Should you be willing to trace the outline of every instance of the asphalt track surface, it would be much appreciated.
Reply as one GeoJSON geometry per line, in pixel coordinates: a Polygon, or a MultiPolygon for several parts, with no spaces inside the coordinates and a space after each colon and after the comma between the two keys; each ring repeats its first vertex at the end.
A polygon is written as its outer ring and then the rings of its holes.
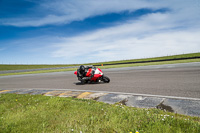
{"type": "Polygon", "coordinates": [[[94,84],[90,84],[80,85],[77,79],[76,75],[74,75],[72,71],[68,72],[60,72],[41,74],[20,75],[12,76],[0,76],[0,89],[3,90],[7,89],[11,90],[18,89],[64,89],[81,90],[102,91],[115,92],[132,93],[152,95],[172,96],[177,97],[200,98],[200,63],[181,63],[183,64],[165,65],[148,66],[138,67],[119,68],[111,69],[107,69],[103,70],[104,74],[110,78],[112,82],[108,83],[94,84]]]}

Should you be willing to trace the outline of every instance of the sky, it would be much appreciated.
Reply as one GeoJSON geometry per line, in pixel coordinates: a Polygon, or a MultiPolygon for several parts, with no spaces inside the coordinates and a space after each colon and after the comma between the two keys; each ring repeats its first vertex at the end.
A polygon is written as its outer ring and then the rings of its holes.
{"type": "Polygon", "coordinates": [[[132,59],[155,57],[191,53],[200,52],[200,0],[169,0],[165,1],[159,0],[0,0],[0,64],[77,64],[132,59]]]}

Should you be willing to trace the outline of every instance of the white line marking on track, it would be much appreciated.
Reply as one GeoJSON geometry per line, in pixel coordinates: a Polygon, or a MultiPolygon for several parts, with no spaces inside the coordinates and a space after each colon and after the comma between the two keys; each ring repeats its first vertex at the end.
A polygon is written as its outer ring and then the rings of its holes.
{"type": "Polygon", "coordinates": [[[64,89],[62,88],[58,89],[54,89],[50,88],[52,89],[46,88],[20,88],[22,89],[17,88],[13,88],[11,89],[6,89],[9,90],[22,90],[20,89],[25,90],[25,89],[30,90],[37,90],[35,91],[42,90],[49,90],[53,91],[54,90],[59,91],[57,90],[70,91],[76,91],[91,92],[96,92],[100,93],[98,92],[105,93],[111,93],[128,95],[141,96],[148,97],[152,97],[167,98],[174,99],[187,100],[191,100],[200,101],[200,99],[198,98],[181,97],[173,96],[156,95],[146,94],[133,93],[117,92],[103,91],[99,91],[85,90],[69,89],[64,89]]]}

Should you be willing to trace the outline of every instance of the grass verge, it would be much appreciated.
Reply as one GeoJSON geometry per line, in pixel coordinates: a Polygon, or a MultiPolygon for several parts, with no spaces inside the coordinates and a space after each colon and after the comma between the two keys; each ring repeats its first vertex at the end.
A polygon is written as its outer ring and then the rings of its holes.
{"type": "Polygon", "coordinates": [[[114,68],[127,67],[141,66],[156,65],[172,64],[183,63],[198,62],[200,62],[200,59],[190,59],[186,60],[183,60],[169,61],[156,62],[144,63],[131,64],[127,64],[115,65],[103,66],[98,67],[104,69],[110,68],[114,68]]]}
{"type": "Polygon", "coordinates": [[[0,64],[0,71],[16,70],[20,70],[33,69],[49,68],[55,68],[64,67],[77,66],[77,64],[75,65],[6,65],[0,64]]]}
{"type": "Polygon", "coordinates": [[[125,60],[115,61],[105,62],[97,63],[93,63],[93,65],[109,64],[121,63],[134,62],[148,61],[163,60],[172,59],[187,58],[196,57],[200,57],[200,52],[198,53],[192,53],[188,54],[174,55],[169,56],[157,57],[151,58],[137,59],[125,60]]]}
{"type": "MultiPolygon", "coordinates": [[[[99,68],[104,69],[113,68],[128,67],[140,66],[155,65],[171,64],[182,63],[196,62],[200,62],[200,59],[190,59],[186,60],[182,60],[172,61],[154,62],[146,63],[128,64],[116,65],[102,66],[98,66],[99,68]]],[[[76,71],[78,69],[76,68],[70,68],[66,69],[62,69],[46,70],[34,71],[26,72],[10,73],[0,74],[0,76],[18,75],[29,74],[45,73],[56,72],[72,71],[76,71]]]]}
{"type": "Polygon", "coordinates": [[[130,107],[124,106],[119,104],[111,105],[101,102],[97,102],[93,100],[89,100],[70,98],[50,97],[38,95],[30,95],[8,94],[0,94],[0,132],[10,132],[8,133],[17,132],[70,132],[79,133],[91,132],[99,133],[101,132],[105,133],[118,132],[134,132],[138,131],[139,133],[154,132],[158,132],[167,133],[172,132],[187,133],[189,132],[196,133],[200,132],[200,117],[193,117],[175,114],[155,109],[141,109],[130,107]]]}
{"type": "MultiPolygon", "coordinates": [[[[193,53],[189,54],[185,54],[169,56],[159,57],[152,58],[138,59],[127,60],[115,61],[106,62],[94,63],[90,63],[89,65],[98,65],[105,64],[103,65],[107,64],[122,63],[130,62],[147,61],[152,61],[156,60],[171,59],[183,58],[196,57],[200,57],[200,53],[193,53]]],[[[63,65],[6,65],[0,64],[0,71],[15,70],[33,69],[48,68],[54,68],[65,67],[76,66],[80,66],[80,64],[63,65]]],[[[189,59],[186,61],[190,61],[189,59]]],[[[144,62],[143,64],[145,64],[144,62]]]]}
{"type": "Polygon", "coordinates": [[[10,73],[0,74],[0,76],[5,76],[14,75],[18,75],[31,74],[45,73],[59,72],[70,71],[74,71],[78,69],[76,68],[69,68],[67,69],[61,69],[47,70],[42,70],[36,71],[24,72],[10,73]]]}

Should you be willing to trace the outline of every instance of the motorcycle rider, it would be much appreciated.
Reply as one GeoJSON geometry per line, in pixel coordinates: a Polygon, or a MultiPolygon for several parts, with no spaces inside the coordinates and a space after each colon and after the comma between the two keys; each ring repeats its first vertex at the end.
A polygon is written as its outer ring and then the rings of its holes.
{"type": "Polygon", "coordinates": [[[77,76],[79,81],[81,81],[81,83],[85,83],[88,79],[89,80],[94,77],[94,72],[95,74],[96,67],[90,66],[86,66],[82,65],[78,68],[80,69],[77,69],[77,76]]]}

